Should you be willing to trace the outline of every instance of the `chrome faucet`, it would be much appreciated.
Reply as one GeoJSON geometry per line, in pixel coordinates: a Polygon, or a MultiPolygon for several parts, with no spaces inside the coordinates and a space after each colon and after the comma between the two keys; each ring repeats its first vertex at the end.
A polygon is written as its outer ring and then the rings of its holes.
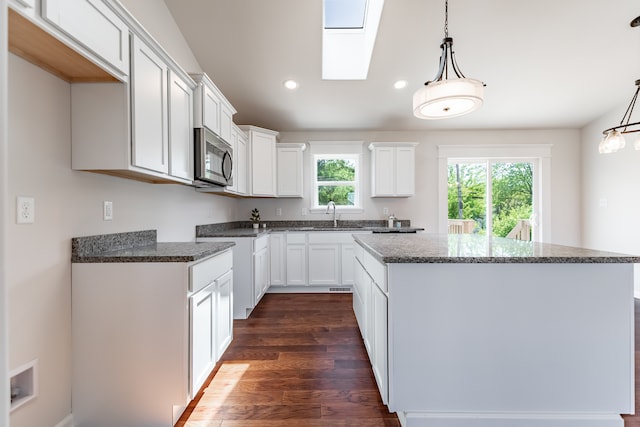
{"type": "Polygon", "coordinates": [[[333,201],[329,201],[327,205],[326,215],[327,214],[329,214],[329,211],[332,206],[333,208],[333,227],[337,227],[336,210],[336,206],[334,202],[333,201]]]}

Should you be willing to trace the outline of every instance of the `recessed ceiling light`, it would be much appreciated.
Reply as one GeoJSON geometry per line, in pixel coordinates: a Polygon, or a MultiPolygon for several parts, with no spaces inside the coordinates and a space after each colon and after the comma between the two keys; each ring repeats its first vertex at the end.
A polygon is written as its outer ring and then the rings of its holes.
{"type": "Polygon", "coordinates": [[[394,83],[394,88],[397,89],[402,89],[406,87],[408,83],[407,82],[406,80],[399,80],[394,83]]]}
{"type": "Polygon", "coordinates": [[[298,83],[296,81],[292,80],[287,80],[284,82],[284,86],[288,89],[292,90],[297,88],[298,87],[298,83]]]}

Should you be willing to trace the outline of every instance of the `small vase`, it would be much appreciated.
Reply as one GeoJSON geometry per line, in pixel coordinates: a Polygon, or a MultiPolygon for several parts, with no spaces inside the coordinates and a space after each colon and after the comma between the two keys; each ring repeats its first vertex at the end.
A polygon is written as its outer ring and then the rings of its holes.
{"type": "Polygon", "coordinates": [[[256,231],[259,227],[259,223],[253,223],[252,226],[253,224],[253,229],[256,229],[256,231]]]}

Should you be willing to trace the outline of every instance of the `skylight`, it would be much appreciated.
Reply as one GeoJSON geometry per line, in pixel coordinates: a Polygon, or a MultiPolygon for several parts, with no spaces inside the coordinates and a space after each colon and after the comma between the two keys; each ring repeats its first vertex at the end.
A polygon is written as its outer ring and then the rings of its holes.
{"type": "Polygon", "coordinates": [[[323,26],[323,62],[322,77],[326,80],[366,80],[381,15],[385,0],[323,0],[324,21],[323,26]]]}
{"type": "Polygon", "coordinates": [[[364,26],[367,0],[324,0],[324,29],[362,29],[364,26]]]}

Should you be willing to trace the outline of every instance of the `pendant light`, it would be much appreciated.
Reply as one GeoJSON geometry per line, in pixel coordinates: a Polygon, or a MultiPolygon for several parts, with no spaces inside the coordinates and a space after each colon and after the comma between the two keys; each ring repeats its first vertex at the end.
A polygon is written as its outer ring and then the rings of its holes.
{"type": "MultiPolygon", "coordinates": [[[[624,135],[640,132],[640,121],[630,123],[634,108],[640,92],[640,79],[635,80],[636,90],[626,111],[621,120],[619,125],[603,130],[603,138],[598,147],[599,153],[604,154],[613,153],[625,147],[626,143],[624,135]]],[[[635,27],[640,26],[640,16],[631,21],[630,26],[635,27]]],[[[634,144],[635,150],[640,150],[640,133],[634,144]]]]}
{"type": "Polygon", "coordinates": [[[440,46],[442,50],[438,72],[434,79],[425,83],[423,87],[415,92],[413,98],[413,114],[420,119],[442,119],[460,116],[471,112],[481,107],[483,102],[484,83],[478,80],[465,77],[458,67],[453,49],[453,38],[448,35],[448,0],[445,0],[445,15],[444,38],[440,46]]]}

